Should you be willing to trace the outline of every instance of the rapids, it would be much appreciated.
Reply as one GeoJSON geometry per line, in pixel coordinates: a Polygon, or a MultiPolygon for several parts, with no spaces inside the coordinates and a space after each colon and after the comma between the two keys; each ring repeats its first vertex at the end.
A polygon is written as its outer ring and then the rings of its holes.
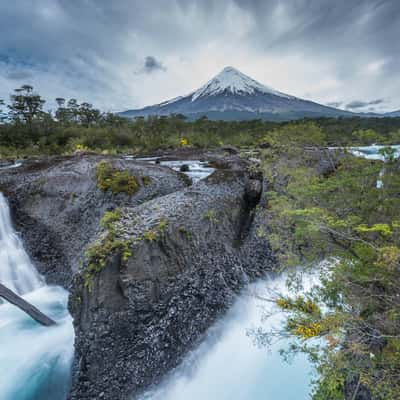
{"type": "Polygon", "coordinates": [[[62,400],[66,398],[69,385],[71,364],[73,355],[74,332],[71,318],[67,309],[68,293],[63,288],[55,286],[48,286],[32,264],[17,233],[13,230],[8,203],[0,192],[0,282],[23,297],[57,322],[56,327],[45,327],[40,325],[20,310],[12,305],[4,302],[0,303],[0,343],[1,347],[0,356],[0,399],[5,400],[62,400]]]}

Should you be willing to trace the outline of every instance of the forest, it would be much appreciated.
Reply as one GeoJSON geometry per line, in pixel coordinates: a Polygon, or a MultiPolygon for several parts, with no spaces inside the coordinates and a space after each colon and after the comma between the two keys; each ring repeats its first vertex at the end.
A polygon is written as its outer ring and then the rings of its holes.
{"type": "Polygon", "coordinates": [[[388,144],[400,141],[400,118],[323,118],[280,123],[260,120],[242,121],[212,121],[204,117],[194,121],[189,121],[182,115],[128,119],[109,112],[105,113],[86,102],[79,103],[76,99],[55,98],[57,108],[53,111],[45,110],[46,102],[30,85],[23,85],[12,93],[8,103],[0,99],[0,157],[9,158],[30,156],[68,154],[82,150],[98,152],[139,154],[178,147],[182,145],[202,148],[219,146],[229,144],[239,147],[261,145],[267,146],[274,143],[297,142],[306,145],[336,146],[359,145],[369,145],[375,143],[388,144]]]}
{"type": "Polygon", "coordinates": [[[381,152],[384,162],[355,157],[339,151],[323,174],[316,172],[314,159],[299,146],[288,148],[270,148],[263,152],[263,171],[269,182],[268,203],[264,211],[267,223],[258,232],[268,240],[285,271],[289,271],[288,286],[291,290],[289,295],[274,295],[274,301],[286,315],[285,325],[282,331],[257,332],[258,340],[265,344],[276,338],[292,338],[292,346],[284,352],[287,357],[299,352],[306,353],[315,366],[316,370],[312,396],[313,400],[369,399],[382,400],[398,400],[400,396],[400,295],[398,283],[400,279],[400,192],[399,163],[390,147],[382,148],[381,152]],[[301,285],[304,275],[311,273],[316,281],[309,290],[301,285]]]}

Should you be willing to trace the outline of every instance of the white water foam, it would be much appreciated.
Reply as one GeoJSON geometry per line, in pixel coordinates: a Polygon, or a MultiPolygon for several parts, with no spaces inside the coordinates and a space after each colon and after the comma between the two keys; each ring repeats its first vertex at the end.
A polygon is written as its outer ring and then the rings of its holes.
{"type": "MultiPolygon", "coordinates": [[[[286,346],[288,342],[280,342],[272,345],[270,351],[255,345],[252,337],[247,334],[249,329],[262,326],[266,330],[280,325],[284,319],[283,314],[279,312],[274,304],[247,294],[243,294],[225,317],[210,329],[205,340],[198,348],[188,355],[180,366],[156,389],[145,394],[141,400],[275,400],[304,400],[309,399],[311,375],[311,366],[305,355],[299,355],[289,364],[285,362],[279,353],[279,349],[286,346]],[[274,312],[273,317],[262,322],[262,317],[265,312],[274,312]]],[[[286,292],[285,277],[280,277],[267,281],[263,281],[251,286],[250,291],[265,294],[266,288],[275,288],[280,292],[286,292]]]]}
{"type": "MultiPolygon", "coordinates": [[[[192,179],[193,183],[195,183],[207,177],[212,174],[215,170],[215,168],[209,166],[209,163],[205,161],[195,160],[171,160],[167,161],[163,160],[159,161],[158,165],[168,167],[176,171],[180,171],[183,165],[187,165],[190,170],[183,172],[183,173],[192,179]]],[[[125,156],[126,159],[128,159],[156,164],[156,161],[159,160],[159,157],[141,157],[135,158],[131,156],[125,156]]]]}
{"type": "Polygon", "coordinates": [[[72,324],[72,319],[67,310],[68,293],[60,287],[46,285],[43,279],[36,270],[25,251],[20,239],[12,227],[9,208],[5,197],[0,192],[0,282],[23,297],[57,322],[55,327],[44,327],[33,320],[23,312],[14,306],[5,302],[0,304],[0,342],[1,346],[0,357],[0,400],[62,400],[66,398],[70,376],[70,370],[73,354],[74,331],[72,324]]]}
{"type": "Polygon", "coordinates": [[[4,197],[0,192],[0,282],[18,294],[25,294],[37,289],[43,285],[43,281],[32,264],[22,245],[21,241],[12,228],[9,207],[4,197]]]}

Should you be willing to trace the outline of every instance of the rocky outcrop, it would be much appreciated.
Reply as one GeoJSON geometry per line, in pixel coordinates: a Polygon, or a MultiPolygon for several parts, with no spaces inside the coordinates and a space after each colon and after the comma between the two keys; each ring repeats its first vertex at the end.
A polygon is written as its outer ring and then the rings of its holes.
{"type": "Polygon", "coordinates": [[[27,161],[20,167],[0,170],[0,190],[8,198],[14,222],[34,263],[49,283],[60,284],[71,290],[69,306],[76,330],[75,357],[70,399],[130,399],[159,380],[178,364],[187,351],[200,342],[206,330],[230,306],[241,289],[250,281],[264,274],[274,263],[267,242],[256,234],[258,224],[263,224],[257,205],[264,200],[262,177],[233,151],[195,153],[186,149],[183,154],[168,154],[169,158],[207,160],[218,170],[204,181],[191,186],[187,176],[164,167],[121,157],[86,154],[27,161]],[[107,182],[109,171],[123,171],[135,179],[128,181],[130,194],[112,192],[113,183],[107,182]],[[104,180],[100,186],[95,172],[102,161],[106,161],[108,166],[102,170],[104,180]],[[92,261],[85,259],[84,254],[87,247],[92,248],[92,261]],[[106,211],[110,211],[108,223],[100,223],[106,211]]]}
{"type": "MultiPolygon", "coordinates": [[[[239,162],[230,164],[231,169],[217,171],[207,179],[191,187],[146,202],[137,206],[132,205],[123,207],[118,218],[112,225],[113,240],[129,244],[129,251],[111,253],[105,263],[88,276],[87,264],[75,278],[69,306],[74,319],[76,335],[76,348],[70,400],[96,399],[119,400],[136,398],[140,392],[156,382],[179,363],[185,353],[201,340],[206,330],[232,303],[236,295],[247,282],[265,273],[274,263],[267,243],[256,235],[258,217],[257,208],[262,193],[262,177],[251,173],[239,162]]],[[[100,243],[104,242],[110,233],[106,231],[99,234],[100,243]]]]}
{"type": "Polygon", "coordinates": [[[81,154],[70,157],[53,157],[40,160],[25,162],[21,167],[0,170],[0,190],[8,198],[15,226],[22,236],[26,249],[39,271],[45,276],[48,283],[54,283],[69,287],[73,273],[77,271],[81,262],[85,247],[92,241],[99,229],[99,221],[106,210],[125,205],[135,206],[155,197],[164,195],[182,189],[188,185],[184,175],[160,166],[136,162],[115,156],[102,156],[87,154],[81,154]],[[132,196],[122,193],[114,196],[110,191],[104,192],[97,187],[95,173],[96,167],[104,159],[115,168],[128,171],[130,175],[137,177],[139,185],[138,191],[132,196]]]}

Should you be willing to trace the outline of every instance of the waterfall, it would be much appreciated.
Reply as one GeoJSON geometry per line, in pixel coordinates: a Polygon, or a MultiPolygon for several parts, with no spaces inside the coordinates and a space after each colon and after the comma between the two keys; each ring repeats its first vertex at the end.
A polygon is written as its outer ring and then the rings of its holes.
{"type": "Polygon", "coordinates": [[[258,282],[250,286],[225,316],[209,330],[203,343],[196,349],[186,356],[182,364],[156,388],[144,394],[140,400],[272,400],[280,399],[291,400],[309,400],[312,367],[304,354],[297,355],[290,364],[285,362],[279,352],[280,348],[287,348],[288,342],[281,341],[272,345],[269,350],[262,346],[256,346],[252,336],[247,334],[249,330],[261,327],[267,330],[274,327],[278,327],[285,321],[284,316],[273,303],[262,300],[255,293],[264,295],[269,292],[287,293],[285,276],[281,276],[258,282]],[[266,320],[262,317],[270,313],[274,314],[266,320]]]}
{"type": "MultiPolygon", "coordinates": [[[[45,327],[38,324],[16,307],[6,303],[0,304],[0,400],[63,400],[67,397],[73,353],[74,332],[71,318],[67,309],[68,293],[60,287],[48,286],[32,264],[20,239],[13,229],[8,204],[0,192],[0,281],[23,297],[57,322],[55,327],[45,327]]],[[[204,342],[186,357],[182,364],[153,391],[146,393],[142,399],[163,400],[272,400],[278,399],[293,400],[305,400],[309,398],[311,367],[305,356],[298,356],[290,365],[284,362],[278,351],[285,343],[273,346],[270,352],[263,348],[257,347],[246,333],[248,329],[260,326],[264,312],[272,310],[273,305],[245,292],[228,313],[210,329],[204,342]]],[[[265,293],[265,287],[276,288],[281,292],[285,290],[285,277],[278,277],[257,283],[249,288],[250,292],[265,293]]],[[[267,324],[279,323],[284,319],[278,312],[267,324]]]]}
{"type": "Polygon", "coordinates": [[[23,247],[21,240],[14,231],[12,226],[9,208],[6,200],[0,192],[0,282],[16,293],[23,295],[41,287],[44,283],[42,279],[31,262],[23,247]]]}
{"type": "Polygon", "coordinates": [[[23,297],[57,322],[56,326],[51,328],[40,325],[16,307],[5,302],[0,303],[0,342],[1,346],[0,357],[0,399],[5,400],[62,400],[66,398],[69,385],[70,370],[73,354],[74,333],[72,323],[72,319],[67,310],[68,294],[63,288],[55,286],[48,286],[35,268],[24,249],[22,242],[12,227],[9,208],[5,197],[0,193],[0,282],[23,297]]]}

